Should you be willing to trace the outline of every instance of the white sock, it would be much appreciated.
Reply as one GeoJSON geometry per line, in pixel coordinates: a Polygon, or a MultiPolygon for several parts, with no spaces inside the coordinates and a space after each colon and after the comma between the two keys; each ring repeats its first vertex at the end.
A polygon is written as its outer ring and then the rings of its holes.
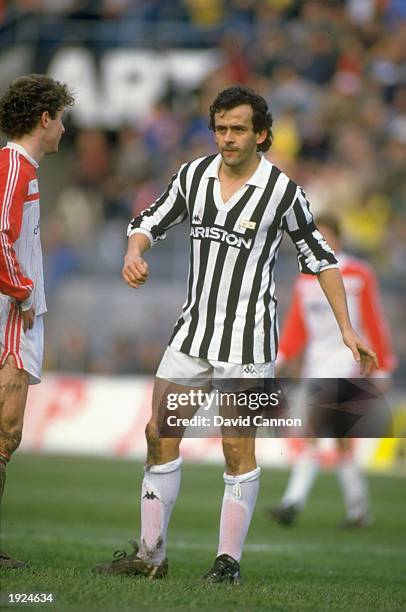
{"type": "Polygon", "coordinates": [[[144,470],[144,476],[141,494],[141,540],[138,556],[149,563],[158,566],[164,559],[166,555],[166,542],[169,520],[179,492],[181,475],[180,467],[182,462],[181,457],[161,465],[147,465],[144,470]]]}
{"type": "Polygon", "coordinates": [[[232,476],[224,473],[225,490],[223,500],[221,513],[220,526],[219,544],[217,556],[223,554],[227,554],[236,560],[240,561],[245,540],[251,520],[257,497],[259,488],[259,482],[260,468],[258,467],[254,470],[243,475],[232,476]]]}
{"type": "Polygon", "coordinates": [[[347,519],[353,520],[361,517],[369,512],[369,498],[367,481],[356,464],[352,457],[347,457],[341,461],[337,469],[337,475],[341,486],[346,512],[347,519]]]}
{"type": "Polygon", "coordinates": [[[281,501],[281,506],[285,507],[293,505],[301,511],[304,507],[314,483],[317,474],[319,470],[319,461],[313,449],[306,449],[297,459],[293,465],[287,487],[281,501]]]}

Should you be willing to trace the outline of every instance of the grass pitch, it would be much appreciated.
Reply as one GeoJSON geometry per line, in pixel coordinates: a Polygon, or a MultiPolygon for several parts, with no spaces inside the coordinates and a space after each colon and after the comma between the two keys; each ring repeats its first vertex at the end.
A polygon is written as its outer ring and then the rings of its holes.
{"type": "Polygon", "coordinates": [[[204,610],[322,610],[387,611],[406,610],[406,495],[405,478],[374,475],[370,480],[375,519],[373,527],[364,530],[342,531],[336,526],[344,516],[335,474],[321,474],[305,512],[296,527],[286,529],[273,524],[265,517],[264,509],[278,500],[287,479],[287,471],[262,470],[261,490],[242,562],[243,585],[239,587],[201,584],[197,578],[213,563],[216,551],[220,504],[223,491],[222,470],[219,466],[183,465],[181,492],[170,525],[168,548],[170,572],[166,580],[149,582],[143,579],[93,576],[89,570],[96,562],[109,561],[114,550],[125,548],[130,551],[127,539],[139,536],[139,497],[142,467],[129,461],[17,455],[9,466],[2,520],[2,548],[17,557],[31,561],[31,570],[0,572],[2,609],[8,609],[9,593],[53,593],[54,603],[20,604],[26,610],[45,608],[63,611],[98,610],[102,611],[199,609],[204,610]]]}

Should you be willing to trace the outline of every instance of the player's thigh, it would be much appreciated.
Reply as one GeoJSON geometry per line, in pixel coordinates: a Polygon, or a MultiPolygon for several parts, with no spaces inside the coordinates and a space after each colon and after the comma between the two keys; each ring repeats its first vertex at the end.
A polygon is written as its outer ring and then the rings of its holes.
{"type": "Polygon", "coordinates": [[[149,457],[169,457],[174,458],[186,429],[185,421],[189,421],[195,414],[204,402],[206,395],[210,390],[212,367],[206,360],[192,357],[168,346],[158,368],[154,386],[151,417],[146,429],[149,457]]]}
{"type": "Polygon", "coordinates": [[[15,430],[22,430],[26,401],[27,397],[29,377],[27,371],[17,368],[14,358],[10,355],[0,369],[0,429],[4,431],[15,430]]]}
{"type": "MultiPolygon", "coordinates": [[[[184,386],[177,383],[156,377],[154,386],[152,404],[152,410],[150,419],[146,427],[146,435],[148,446],[148,454],[151,459],[155,459],[161,462],[164,458],[169,461],[173,459],[173,455],[177,450],[184,435],[186,428],[184,425],[172,425],[169,417],[174,417],[181,420],[192,418],[201,405],[196,400],[199,389],[184,386]],[[191,398],[188,404],[188,398],[191,398]]],[[[204,387],[199,391],[204,392],[204,387]]]]}
{"type": "Polygon", "coordinates": [[[165,437],[165,433],[172,437],[177,437],[182,438],[186,427],[178,426],[176,427],[168,425],[168,417],[175,417],[179,419],[191,419],[204,404],[205,399],[211,390],[209,387],[191,387],[156,377],[153,391],[152,408],[151,416],[149,424],[158,430],[161,437],[165,437]]]}

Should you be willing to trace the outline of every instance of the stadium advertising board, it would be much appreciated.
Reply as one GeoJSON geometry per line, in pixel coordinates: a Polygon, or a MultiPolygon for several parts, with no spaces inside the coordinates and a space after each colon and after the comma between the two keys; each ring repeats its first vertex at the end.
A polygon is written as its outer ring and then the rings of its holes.
{"type": "Polygon", "coordinates": [[[70,84],[77,95],[76,105],[71,111],[74,122],[81,127],[104,127],[113,130],[123,122],[142,121],[164,93],[169,82],[174,83],[178,88],[195,89],[220,60],[220,53],[214,50],[170,50],[164,53],[148,50],[119,49],[107,51],[101,56],[98,67],[91,52],[81,47],[64,47],[53,56],[48,69],[48,75],[70,84]]]}
{"type": "MultiPolygon", "coordinates": [[[[149,377],[125,378],[91,377],[71,377],[47,375],[41,385],[32,387],[28,402],[25,433],[21,449],[26,452],[74,454],[144,459],[146,447],[143,432],[149,415],[153,381],[149,377]]],[[[360,463],[367,468],[380,471],[394,468],[398,439],[361,438],[355,441],[355,452],[360,463]]],[[[259,464],[280,467],[288,466],[300,450],[304,441],[297,438],[260,437],[257,441],[257,452],[259,464]]],[[[213,437],[186,437],[182,446],[182,455],[189,460],[198,462],[223,463],[223,458],[220,439],[213,437]]],[[[334,465],[337,458],[333,440],[325,438],[320,448],[320,457],[324,465],[334,465]]]]}

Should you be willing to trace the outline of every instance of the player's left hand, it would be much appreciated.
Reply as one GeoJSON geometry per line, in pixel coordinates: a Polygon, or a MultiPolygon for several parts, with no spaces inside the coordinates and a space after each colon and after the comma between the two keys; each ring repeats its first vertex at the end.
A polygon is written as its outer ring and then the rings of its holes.
{"type": "Polygon", "coordinates": [[[360,371],[361,375],[368,377],[374,368],[378,369],[379,365],[376,353],[365,344],[354,330],[352,329],[343,332],[343,340],[347,347],[352,351],[354,359],[360,364],[360,371]]]}

